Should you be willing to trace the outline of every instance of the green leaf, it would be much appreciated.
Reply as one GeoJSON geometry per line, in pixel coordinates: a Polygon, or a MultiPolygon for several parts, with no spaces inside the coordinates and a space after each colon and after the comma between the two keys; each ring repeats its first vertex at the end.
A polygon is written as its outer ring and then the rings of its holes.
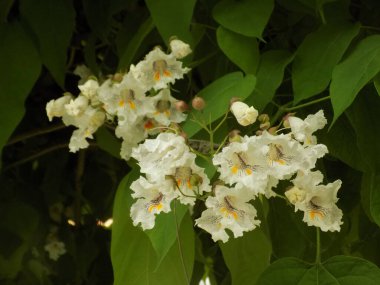
{"type": "Polygon", "coordinates": [[[302,100],[309,98],[325,90],[329,83],[334,68],[341,58],[353,39],[359,33],[359,24],[354,25],[349,23],[330,23],[332,24],[322,25],[320,29],[313,33],[310,33],[301,44],[297,50],[292,69],[292,75],[294,95],[294,101],[296,104],[302,100]]]}
{"type": "Polygon", "coordinates": [[[24,113],[24,102],[28,94],[39,76],[41,69],[41,63],[37,52],[33,44],[19,24],[5,24],[0,27],[0,42],[5,43],[0,45],[0,98],[1,102],[0,113],[1,128],[0,137],[0,150],[1,150],[21,119],[24,113]],[[26,66],[28,68],[21,68],[26,66]]]}
{"type": "Polygon", "coordinates": [[[162,261],[166,256],[170,248],[172,247],[176,240],[177,229],[176,228],[176,223],[180,224],[184,216],[188,209],[189,208],[176,202],[176,205],[172,206],[172,211],[169,213],[165,213],[158,215],[154,228],[146,232],[149,238],[156,253],[157,257],[157,263],[156,268],[158,268],[162,261]],[[175,213],[174,210],[174,206],[175,208],[175,213]]]}
{"type": "Polygon", "coordinates": [[[367,87],[362,92],[356,99],[354,103],[346,112],[347,115],[351,124],[354,128],[356,133],[358,147],[363,161],[365,163],[365,167],[373,172],[380,173],[380,144],[378,143],[380,131],[379,111],[380,109],[380,99],[371,85],[367,87]]]}
{"type": "Polygon", "coordinates": [[[372,172],[368,172],[363,175],[362,182],[362,188],[366,188],[365,192],[366,191],[369,195],[367,198],[367,202],[369,202],[369,212],[367,208],[366,214],[370,213],[370,217],[379,227],[380,225],[380,172],[376,173],[372,172]]]}
{"type": "Polygon", "coordinates": [[[342,115],[336,122],[329,131],[325,131],[320,133],[319,137],[319,141],[327,146],[330,154],[335,157],[339,159],[351,167],[359,171],[363,171],[365,167],[363,164],[362,157],[359,150],[357,143],[357,136],[354,129],[349,121],[345,115],[342,115]]]}
{"type": "Polygon", "coordinates": [[[42,61],[58,84],[63,88],[65,79],[67,56],[67,49],[70,43],[75,21],[75,12],[72,1],[60,0],[45,0],[41,1],[27,0],[20,1],[20,7],[22,18],[31,28],[37,37],[38,41],[39,51],[41,55],[42,61]]]}
{"type": "Polygon", "coordinates": [[[216,5],[213,10],[213,17],[219,24],[232,31],[245,36],[261,38],[264,29],[271,15],[274,5],[273,0],[243,0],[239,1],[229,0],[223,0],[216,5]]]}
{"type": "Polygon", "coordinates": [[[260,111],[264,110],[265,106],[271,101],[277,89],[281,84],[284,75],[284,71],[287,65],[293,60],[294,56],[287,51],[283,50],[272,50],[262,54],[259,65],[257,73],[257,83],[255,89],[252,94],[248,97],[246,102],[251,104],[260,111]]]}
{"type": "Polygon", "coordinates": [[[1,24],[6,21],[9,11],[11,8],[13,4],[14,0],[0,0],[0,24],[1,24]]]}
{"type": "Polygon", "coordinates": [[[181,40],[188,43],[192,44],[192,36],[190,30],[190,24],[192,19],[193,11],[196,1],[194,0],[184,0],[180,2],[173,0],[162,0],[158,1],[154,0],[146,0],[145,2],[149,10],[154,23],[164,41],[168,44],[170,37],[175,36],[181,40]]]}
{"type": "MultiPolygon", "coordinates": [[[[202,116],[208,124],[210,118],[212,123],[213,122],[225,114],[229,109],[229,103],[232,98],[237,96],[243,100],[248,97],[255,87],[256,79],[254,75],[246,75],[245,78],[241,72],[233,72],[218,79],[200,91],[197,95],[203,98],[206,102],[206,106],[202,112],[202,116]]],[[[200,126],[192,121],[188,120],[184,123],[183,128],[189,138],[198,132],[201,128],[200,126]]],[[[199,112],[193,111],[189,117],[191,118],[193,113],[196,117],[199,112]]]]}
{"type": "Polygon", "coordinates": [[[14,203],[5,204],[0,205],[0,214],[2,218],[0,221],[0,228],[16,235],[20,238],[22,242],[12,253],[9,257],[0,255],[0,279],[5,278],[14,278],[21,269],[24,256],[29,249],[32,243],[32,237],[37,229],[38,221],[38,216],[35,210],[26,204],[14,202],[14,203]]]}
{"type": "Polygon", "coordinates": [[[379,96],[380,96],[380,74],[379,74],[375,76],[374,81],[374,85],[379,96]]]}
{"type": "Polygon", "coordinates": [[[269,241],[262,230],[259,228],[245,234],[242,237],[230,240],[226,243],[220,243],[220,247],[226,264],[230,271],[232,276],[232,285],[247,284],[254,284],[265,269],[269,266],[271,253],[271,245],[269,241]]]}
{"type": "Polygon", "coordinates": [[[120,56],[119,65],[118,69],[125,70],[129,69],[129,67],[143,41],[150,33],[153,29],[154,27],[152,19],[149,17],[146,21],[142,23],[140,27],[128,44],[125,50],[124,51],[120,51],[120,56]]]}
{"type": "Polygon", "coordinates": [[[256,285],[314,285],[319,284],[330,285],[355,285],[359,284],[366,285],[375,285],[380,284],[380,271],[377,266],[363,259],[345,256],[335,256],[320,264],[312,265],[294,258],[286,258],[278,260],[271,265],[262,275],[256,285]]]}
{"type": "Polygon", "coordinates": [[[235,33],[224,28],[221,25],[217,30],[217,38],[218,44],[227,57],[247,74],[255,74],[259,61],[259,53],[257,41],[255,38],[251,38],[235,33]]]}
{"type": "Polygon", "coordinates": [[[133,202],[130,193],[129,187],[132,181],[136,179],[139,175],[138,169],[133,169],[121,182],[117,191],[114,204],[114,210],[113,215],[114,223],[112,227],[111,258],[114,271],[114,285],[121,285],[127,284],[132,285],[157,285],[166,284],[171,285],[184,284],[188,284],[191,277],[194,259],[194,234],[192,221],[188,213],[185,215],[181,224],[179,232],[180,242],[176,241],[170,249],[167,255],[162,261],[159,267],[156,269],[157,262],[155,252],[147,235],[139,228],[133,226],[129,212],[130,207],[133,202]],[[185,273],[183,265],[183,263],[187,271],[185,273]],[[181,252],[178,248],[181,247],[181,252]]]}
{"type": "Polygon", "coordinates": [[[380,70],[380,35],[374,35],[366,38],[359,43],[348,57],[341,63],[334,68],[330,90],[331,99],[334,111],[334,117],[333,124],[339,116],[350,106],[359,92],[380,70]]]}

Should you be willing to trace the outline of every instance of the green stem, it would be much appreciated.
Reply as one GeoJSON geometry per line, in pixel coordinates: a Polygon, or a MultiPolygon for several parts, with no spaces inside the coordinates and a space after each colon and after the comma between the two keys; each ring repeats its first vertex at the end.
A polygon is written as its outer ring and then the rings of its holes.
{"type": "Polygon", "coordinates": [[[380,27],[366,26],[362,26],[359,28],[371,30],[380,31],[380,27]]]}
{"type": "Polygon", "coordinates": [[[215,153],[215,154],[219,153],[219,152],[224,145],[227,140],[229,136],[230,135],[227,135],[220,144],[215,153]]]}
{"type": "Polygon", "coordinates": [[[182,266],[184,273],[185,278],[188,285],[190,284],[190,282],[186,267],[184,260],[182,249],[181,242],[179,234],[179,227],[177,219],[176,210],[176,201],[174,201],[173,213],[174,213],[176,229],[176,237],[178,244],[178,248],[180,256],[182,266]]]}
{"type": "Polygon", "coordinates": [[[216,55],[217,55],[218,51],[214,51],[216,52],[211,53],[208,55],[196,61],[194,61],[188,64],[189,69],[190,68],[194,68],[200,65],[216,55]]]}
{"type": "Polygon", "coordinates": [[[285,111],[288,112],[303,108],[309,106],[323,101],[331,99],[330,98],[330,96],[326,96],[326,97],[321,98],[311,101],[307,103],[296,106],[295,107],[285,108],[285,111]]]}
{"type": "Polygon", "coordinates": [[[227,111],[224,116],[223,118],[219,123],[213,130],[213,132],[216,132],[221,126],[225,121],[227,118],[229,111],[227,111]]]}
{"type": "Polygon", "coordinates": [[[319,227],[316,227],[316,257],[315,262],[316,264],[320,264],[321,258],[321,250],[320,235],[320,231],[319,227]]]}

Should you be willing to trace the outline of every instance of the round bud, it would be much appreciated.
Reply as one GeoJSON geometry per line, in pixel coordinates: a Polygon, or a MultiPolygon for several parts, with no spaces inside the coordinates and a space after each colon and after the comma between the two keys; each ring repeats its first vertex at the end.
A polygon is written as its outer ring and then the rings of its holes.
{"type": "Polygon", "coordinates": [[[258,121],[262,123],[268,122],[270,119],[268,114],[262,114],[258,117],[258,121]]]}
{"type": "Polygon", "coordinates": [[[278,129],[278,127],[272,127],[268,129],[268,133],[273,134],[271,135],[275,135],[278,129]]]}
{"type": "Polygon", "coordinates": [[[240,142],[242,141],[242,137],[240,135],[240,131],[238,130],[232,130],[229,134],[229,141],[230,143],[235,142],[240,142]]]}
{"type": "Polygon", "coordinates": [[[192,101],[192,106],[194,109],[199,111],[204,109],[206,105],[206,103],[203,98],[199,97],[200,96],[195,96],[192,101]]]}
{"type": "Polygon", "coordinates": [[[263,130],[267,130],[270,126],[270,122],[266,122],[261,124],[260,125],[260,129],[263,130]]]}
{"type": "Polygon", "coordinates": [[[180,112],[184,112],[188,110],[189,108],[188,104],[185,101],[181,100],[182,101],[177,101],[175,104],[175,106],[176,110],[180,112]]]}
{"type": "Polygon", "coordinates": [[[112,81],[115,82],[120,83],[123,79],[123,74],[121,73],[115,73],[112,77],[112,81]]]}

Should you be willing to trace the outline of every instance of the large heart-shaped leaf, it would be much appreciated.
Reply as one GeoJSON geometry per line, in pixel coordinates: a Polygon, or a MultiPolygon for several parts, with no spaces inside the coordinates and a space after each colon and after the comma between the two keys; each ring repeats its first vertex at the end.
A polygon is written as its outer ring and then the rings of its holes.
{"type": "Polygon", "coordinates": [[[380,271],[377,266],[363,259],[345,256],[335,256],[322,263],[318,264],[309,264],[295,258],[286,258],[278,260],[271,265],[262,275],[256,285],[323,285],[355,285],[359,284],[364,285],[376,285],[380,283],[380,271]]]}

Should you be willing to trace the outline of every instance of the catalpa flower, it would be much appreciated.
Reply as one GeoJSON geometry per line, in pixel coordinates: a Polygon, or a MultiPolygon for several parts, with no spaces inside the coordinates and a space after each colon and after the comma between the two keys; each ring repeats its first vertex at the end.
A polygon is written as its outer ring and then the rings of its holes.
{"type": "Polygon", "coordinates": [[[189,45],[180,40],[176,39],[174,39],[170,41],[169,46],[170,44],[171,54],[175,56],[175,58],[180,59],[185,57],[192,52],[192,51],[189,45]]]}
{"type": "Polygon", "coordinates": [[[315,226],[321,228],[322,231],[340,231],[340,226],[342,223],[342,212],[336,205],[337,200],[338,202],[337,192],[341,186],[341,181],[337,180],[326,185],[321,185],[324,176],[318,171],[309,173],[299,172],[293,181],[294,187],[287,191],[285,194],[290,202],[295,205],[295,211],[300,210],[304,212],[304,216],[303,221],[307,223],[310,226],[315,226]]]}
{"type": "Polygon", "coordinates": [[[79,85],[78,87],[81,92],[81,94],[90,100],[95,101],[97,101],[97,93],[99,86],[99,84],[97,80],[93,78],[89,78],[83,85],[79,85]]]}
{"type": "Polygon", "coordinates": [[[65,105],[69,103],[73,98],[71,94],[70,93],[66,93],[61,97],[57,99],[49,101],[46,106],[46,112],[50,122],[55,117],[61,117],[65,114],[66,110],[65,105]]]}
{"type": "Polygon", "coordinates": [[[261,136],[251,137],[252,143],[255,147],[259,149],[266,161],[266,168],[267,174],[279,179],[283,179],[295,173],[299,170],[307,171],[315,167],[316,160],[327,153],[327,147],[323,145],[316,145],[315,148],[306,149],[297,141],[291,138],[291,136],[282,134],[278,135],[272,135],[265,131],[261,136]]]}
{"type": "Polygon", "coordinates": [[[204,169],[196,165],[195,160],[196,156],[190,152],[190,154],[186,154],[184,158],[182,158],[183,163],[179,166],[170,169],[170,172],[168,172],[168,176],[174,178],[173,185],[174,188],[178,194],[178,198],[181,203],[187,205],[194,205],[196,200],[195,195],[202,195],[206,192],[210,192],[211,190],[210,181],[206,174],[205,175],[204,169]]]}
{"type": "Polygon", "coordinates": [[[178,195],[173,190],[171,186],[172,182],[169,180],[164,180],[152,182],[149,181],[143,177],[141,177],[133,182],[130,187],[133,192],[131,197],[139,199],[131,206],[130,214],[134,225],[136,226],[140,223],[143,230],[150,229],[154,227],[156,215],[162,212],[167,213],[171,211],[170,205],[171,201],[178,195]]]}
{"type": "Polygon", "coordinates": [[[139,81],[142,86],[148,90],[152,88],[156,90],[167,88],[169,83],[174,83],[176,79],[181,79],[185,73],[186,73],[191,69],[182,67],[182,62],[178,61],[174,55],[170,54],[166,54],[159,48],[157,47],[147,54],[144,60],[139,62],[136,66],[131,65],[130,70],[134,77],[139,81]]]}
{"type": "Polygon", "coordinates": [[[205,230],[211,234],[214,241],[220,240],[224,242],[228,241],[229,237],[225,230],[228,229],[232,231],[235,238],[242,236],[244,232],[252,230],[260,224],[260,221],[256,219],[257,214],[256,209],[247,202],[253,198],[252,192],[248,189],[240,185],[233,188],[229,188],[225,186],[219,185],[215,187],[215,197],[208,197],[206,201],[206,205],[208,209],[203,212],[200,218],[195,221],[197,226],[205,230]]]}
{"type": "Polygon", "coordinates": [[[49,258],[55,261],[57,261],[61,255],[65,254],[66,252],[65,244],[63,242],[56,240],[52,240],[45,244],[44,249],[44,250],[48,252],[49,258]]]}
{"type": "Polygon", "coordinates": [[[307,116],[305,120],[292,116],[289,117],[288,120],[292,133],[297,140],[304,143],[304,145],[315,145],[317,142],[316,136],[311,135],[316,131],[323,128],[327,123],[327,122],[322,109],[315,114],[307,116]]]}
{"type": "Polygon", "coordinates": [[[233,103],[232,104],[230,109],[233,114],[237,120],[239,124],[243,126],[247,126],[254,123],[256,120],[258,115],[258,111],[253,107],[252,106],[250,107],[246,104],[242,102],[238,101],[237,101],[233,103]]]}
{"type": "Polygon", "coordinates": [[[215,155],[213,159],[213,164],[217,166],[220,173],[220,178],[227,183],[231,185],[235,183],[239,183],[252,190],[255,195],[260,193],[264,194],[267,183],[267,173],[265,169],[265,160],[260,150],[249,137],[246,136],[241,139],[241,142],[233,142],[223,148],[221,152],[215,155]]]}
{"type": "Polygon", "coordinates": [[[178,123],[183,122],[187,116],[183,113],[177,110],[175,106],[178,100],[171,96],[169,89],[163,89],[155,96],[149,98],[149,104],[153,107],[149,108],[154,110],[150,113],[146,113],[147,117],[153,118],[159,123],[165,126],[169,126],[171,122],[178,123]]]}
{"type": "Polygon", "coordinates": [[[189,148],[186,144],[184,138],[178,135],[171,133],[162,133],[153,139],[147,139],[137,147],[132,150],[132,157],[136,159],[140,167],[140,171],[150,175],[155,179],[161,179],[163,176],[171,174],[171,169],[183,165],[186,160],[186,156],[189,155],[196,156],[191,154],[189,148]]]}

